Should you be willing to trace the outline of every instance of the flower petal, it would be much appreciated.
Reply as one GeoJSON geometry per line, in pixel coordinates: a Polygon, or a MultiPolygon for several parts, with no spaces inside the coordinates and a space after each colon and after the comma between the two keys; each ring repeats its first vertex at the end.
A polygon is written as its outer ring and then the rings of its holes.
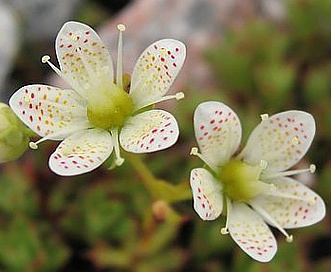
{"type": "Polygon", "coordinates": [[[56,51],[62,74],[64,78],[70,83],[72,87],[84,97],[86,98],[89,91],[93,91],[95,83],[97,86],[101,77],[103,85],[113,82],[114,76],[112,60],[107,49],[96,32],[90,27],[84,24],[77,22],[66,22],[59,32],[56,41],[56,51]]]}
{"type": "Polygon", "coordinates": [[[49,138],[53,140],[61,140],[76,130],[80,130],[88,127],[89,123],[87,118],[85,100],[72,90],[64,90],[50,86],[38,84],[25,86],[15,92],[11,97],[9,103],[16,115],[29,127],[38,134],[43,137],[49,135],[49,138]]]}
{"type": "Polygon", "coordinates": [[[265,171],[272,172],[276,172],[288,169],[299,161],[305,154],[309,148],[313,139],[315,132],[315,122],[313,117],[308,113],[301,111],[287,111],[272,116],[267,119],[262,121],[253,131],[249,138],[246,146],[240,155],[247,162],[251,164],[258,164],[262,160],[268,161],[268,165],[265,171]]]}
{"type": "Polygon", "coordinates": [[[139,114],[128,119],[121,130],[120,137],[120,144],[126,151],[136,153],[147,153],[162,150],[171,146],[177,141],[179,133],[177,122],[173,115],[163,110],[151,110],[139,114]]]}
{"type": "Polygon", "coordinates": [[[224,104],[216,101],[209,101],[200,104],[196,109],[194,115],[194,122],[195,136],[199,146],[202,155],[206,162],[211,166],[220,166],[230,158],[235,152],[237,150],[241,140],[241,126],[239,118],[233,110],[224,104]]]}
{"type": "MultiPolygon", "coordinates": [[[[281,178],[283,179],[273,180],[270,182],[275,185],[277,189],[277,192],[284,193],[288,195],[292,195],[295,197],[301,197],[308,200],[307,201],[267,195],[261,195],[252,200],[253,204],[259,205],[261,207],[283,228],[297,228],[311,225],[323,219],[325,215],[325,204],[321,197],[300,182],[290,178],[281,178]],[[310,202],[315,202],[314,204],[310,202]]],[[[272,225],[269,221],[268,223],[272,225]]]]}
{"type": "Polygon", "coordinates": [[[130,95],[132,98],[135,110],[154,103],[164,95],[169,89],[180,71],[186,56],[186,49],[184,44],[176,40],[170,39],[164,39],[156,42],[149,46],[140,56],[134,68],[131,79],[130,95]]]}
{"type": "Polygon", "coordinates": [[[95,129],[91,129],[78,132],[65,139],[51,156],[49,160],[49,165],[52,171],[61,176],[70,176],[77,175],[89,172],[100,166],[110,155],[112,153],[113,147],[112,141],[110,133],[103,130],[95,129]]]}
{"type": "Polygon", "coordinates": [[[221,191],[221,186],[219,182],[214,178],[210,172],[203,168],[196,168],[191,171],[190,182],[193,194],[194,208],[200,217],[204,220],[213,220],[220,216],[223,206],[223,197],[221,191]]]}
{"type": "Polygon", "coordinates": [[[277,243],[271,231],[264,221],[262,220],[260,216],[245,204],[241,203],[233,203],[231,210],[228,220],[229,224],[228,228],[231,236],[234,240],[241,248],[244,251],[251,257],[256,260],[262,262],[267,262],[271,260],[275,254],[277,250],[277,243]]]}

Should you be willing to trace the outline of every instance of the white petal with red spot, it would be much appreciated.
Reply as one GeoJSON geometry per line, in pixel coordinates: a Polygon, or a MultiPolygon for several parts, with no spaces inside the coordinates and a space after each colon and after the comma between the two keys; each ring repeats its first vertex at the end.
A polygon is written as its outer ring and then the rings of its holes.
{"type": "Polygon", "coordinates": [[[76,22],[66,22],[59,32],[56,41],[56,51],[63,78],[67,80],[76,91],[80,93],[84,97],[86,97],[88,92],[93,90],[100,80],[104,85],[113,82],[114,76],[112,60],[107,49],[96,32],[88,26],[84,24],[76,22]]]}
{"type": "Polygon", "coordinates": [[[131,79],[130,95],[133,101],[134,107],[135,109],[139,109],[143,107],[154,103],[162,97],[167,92],[177,76],[182,66],[186,56],[186,49],[184,44],[176,40],[170,39],[165,39],[156,42],[149,46],[140,56],[134,68],[131,79]]]}
{"type": "Polygon", "coordinates": [[[193,194],[194,208],[200,217],[204,220],[213,220],[220,216],[223,206],[223,199],[221,191],[221,187],[218,181],[214,178],[210,172],[203,168],[196,168],[191,171],[190,182],[193,194]]]}
{"type": "Polygon", "coordinates": [[[81,174],[91,171],[100,166],[110,155],[112,153],[113,147],[112,139],[110,133],[99,129],[91,129],[78,132],[65,139],[51,156],[49,160],[49,165],[52,171],[63,176],[69,176],[81,174]]]}
{"type": "Polygon", "coordinates": [[[288,169],[299,161],[305,154],[309,148],[313,139],[315,132],[315,122],[313,117],[308,113],[300,111],[287,111],[272,116],[267,119],[262,121],[253,131],[249,138],[246,146],[240,156],[247,162],[254,165],[260,163],[261,159],[267,161],[268,165],[265,171],[270,172],[276,172],[288,169]]]}
{"type": "Polygon", "coordinates": [[[237,150],[241,140],[241,125],[238,117],[234,111],[223,103],[212,101],[208,101],[200,104],[196,109],[194,115],[194,122],[195,136],[202,154],[206,162],[211,166],[219,166],[228,160],[235,152],[237,150]]]}
{"type": "Polygon", "coordinates": [[[173,115],[163,110],[151,110],[139,114],[128,119],[124,125],[120,133],[120,144],[126,151],[136,153],[148,153],[164,149],[170,147],[177,141],[179,133],[177,122],[173,115]]]}
{"type": "Polygon", "coordinates": [[[233,203],[229,216],[228,221],[228,226],[229,232],[231,236],[235,241],[249,256],[258,261],[263,262],[267,262],[271,260],[275,254],[277,250],[277,244],[275,239],[272,233],[269,228],[259,215],[250,208],[245,204],[241,203],[233,203]]]}
{"type": "Polygon", "coordinates": [[[285,194],[303,198],[308,200],[307,201],[267,195],[261,195],[252,200],[253,203],[262,207],[282,228],[294,228],[308,226],[316,223],[323,219],[325,215],[325,204],[321,197],[300,182],[290,178],[284,178],[277,180],[271,180],[270,182],[275,185],[278,191],[285,194]]]}
{"type": "Polygon", "coordinates": [[[71,134],[73,130],[78,130],[86,128],[89,126],[86,111],[86,107],[84,99],[75,92],[71,90],[64,90],[50,86],[37,84],[25,86],[15,92],[11,97],[9,103],[11,107],[16,114],[28,127],[41,136],[45,136],[50,135],[50,139],[55,140],[60,140],[71,134]]]}

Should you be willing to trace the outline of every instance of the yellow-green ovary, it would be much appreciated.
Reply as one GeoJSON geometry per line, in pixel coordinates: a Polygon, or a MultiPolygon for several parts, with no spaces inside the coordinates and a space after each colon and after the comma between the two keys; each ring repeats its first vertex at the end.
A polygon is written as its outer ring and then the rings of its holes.
{"type": "Polygon", "coordinates": [[[253,166],[249,165],[241,161],[237,160],[231,160],[224,165],[223,165],[220,171],[219,178],[222,184],[224,193],[231,199],[235,201],[247,201],[255,197],[267,189],[270,189],[270,185],[264,183],[259,180],[261,172],[261,165],[253,166]]]}
{"type": "Polygon", "coordinates": [[[89,95],[87,102],[87,113],[90,123],[96,127],[104,129],[110,129],[114,127],[118,127],[123,125],[126,119],[132,112],[133,107],[131,99],[127,92],[113,84],[106,86],[100,84],[94,92],[94,95],[89,95]]]}

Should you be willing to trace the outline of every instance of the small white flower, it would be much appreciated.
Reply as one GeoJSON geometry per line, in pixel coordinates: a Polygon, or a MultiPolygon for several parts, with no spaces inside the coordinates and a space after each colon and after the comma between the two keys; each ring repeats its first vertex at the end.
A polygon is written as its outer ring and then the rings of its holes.
{"type": "Polygon", "coordinates": [[[49,60],[49,56],[43,56],[42,61],[49,64],[57,74],[63,78],[72,88],[63,90],[55,87],[39,84],[25,86],[14,93],[10,100],[10,106],[23,122],[43,138],[35,143],[30,143],[31,148],[36,148],[39,143],[45,140],[63,140],[50,158],[49,163],[50,168],[57,174],[67,176],[80,174],[91,171],[102,164],[110,155],[114,148],[116,158],[115,163],[120,166],[123,161],[120,155],[119,141],[125,151],[136,153],[146,153],[161,150],[169,147],[176,142],[179,132],[177,123],[172,114],[162,110],[146,108],[158,102],[174,98],[179,99],[183,97],[183,93],[165,96],[180,70],[185,59],[186,51],[184,44],[176,40],[166,39],[158,41],[148,47],[139,58],[133,70],[129,94],[124,90],[122,70],[122,33],[125,29],[125,25],[117,25],[120,32],[116,73],[115,79],[112,61],[108,51],[98,35],[87,25],[76,22],[66,22],[58,34],[55,46],[60,69],[54,66],[49,60]]]}
{"type": "Polygon", "coordinates": [[[313,224],[321,220],[325,215],[325,205],[321,197],[301,183],[290,177],[290,176],[309,171],[314,172],[316,167],[312,164],[309,169],[293,170],[288,170],[304,156],[312,142],[315,132],[315,121],[311,115],[302,111],[286,111],[272,116],[262,115],[262,121],[251,134],[245,147],[239,154],[235,155],[241,140],[241,124],[235,112],[227,106],[219,102],[210,101],[200,104],[197,108],[194,115],[194,129],[200,152],[198,154],[198,148],[192,148],[192,154],[199,156],[207,165],[207,169],[203,168],[192,169],[190,180],[194,202],[194,209],[203,220],[213,220],[220,216],[224,206],[227,218],[226,226],[221,230],[223,234],[229,233],[238,245],[250,256],[259,262],[267,262],[271,260],[277,251],[277,243],[272,233],[266,223],[280,230],[290,243],[292,237],[284,229],[303,227],[313,224]]]}

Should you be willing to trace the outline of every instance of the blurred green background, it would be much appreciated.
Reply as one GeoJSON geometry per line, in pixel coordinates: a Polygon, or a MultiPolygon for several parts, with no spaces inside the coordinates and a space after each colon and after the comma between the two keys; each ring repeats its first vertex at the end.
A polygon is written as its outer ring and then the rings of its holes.
{"type": "MultiPolygon", "coordinates": [[[[224,225],[224,218],[211,222],[202,222],[194,212],[191,200],[174,203],[170,206],[152,197],[143,185],[133,166],[128,162],[119,168],[109,171],[103,168],[84,175],[68,178],[56,176],[47,168],[47,159],[58,143],[53,142],[43,143],[37,151],[29,151],[17,161],[0,165],[0,271],[224,271],[312,271],[316,272],[331,271],[331,216],[328,208],[331,202],[331,0],[293,0],[284,2],[285,17],[275,22],[259,16],[252,17],[239,27],[230,25],[222,29],[222,39],[210,42],[203,54],[212,72],[213,83],[202,91],[189,82],[184,82],[183,87],[187,97],[170,107],[180,125],[181,133],[178,143],[170,149],[141,157],[155,176],[172,184],[189,183],[190,168],[202,166],[197,158],[189,156],[190,148],[196,145],[193,135],[192,115],[195,108],[201,101],[216,100],[225,102],[237,112],[242,122],[244,143],[252,129],[259,123],[259,115],[263,113],[274,113],[290,109],[301,109],[313,114],[317,123],[317,134],[310,150],[302,164],[316,163],[317,167],[315,178],[306,181],[326,201],[327,215],[323,221],[313,226],[290,231],[294,236],[294,242],[290,244],[276,231],[279,249],[273,261],[267,264],[261,264],[252,260],[236,246],[229,236],[220,235],[220,230],[224,225]]],[[[53,40],[39,40],[20,39],[21,46],[14,60],[7,80],[5,93],[9,94],[23,85],[36,82],[45,82],[48,71],[36,62],[44,52],[53,52],[53,40]]],[[[130,1],[83,1],[75,9],[71,18],[84,22],[94,27],[113,17],[126,8],[130,1]]]]}

